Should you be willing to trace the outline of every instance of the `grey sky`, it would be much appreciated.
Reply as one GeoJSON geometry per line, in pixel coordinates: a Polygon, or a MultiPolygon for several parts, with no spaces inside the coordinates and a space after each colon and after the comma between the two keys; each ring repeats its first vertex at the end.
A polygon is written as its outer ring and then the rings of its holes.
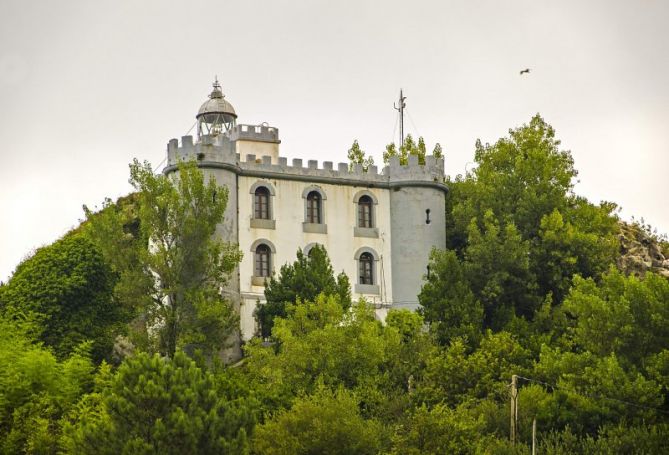
{"type": "Polygon", "coordinates": [[[0,280],[5,279],[21,259],[33,249],[58,238],[83,218],[82,205],[97,206],[105,196],[115,198],[129,191],[127,164],[135,157],[159,164],[164,157],[167,140],[186,134],[217,73],[227,98],[236,109],[241,123],[267,122],[280,129],[282,156],[345,162],[347,149],[355,138],[380,164],[383,147],[393,139],[396,115],[392,105],[401,86],[408,97],[407,132],[424,137],[430,149],[438,141],[445,150],[447,175],[461,174],[472,157],[476,137],[491,143],[538,112],[555,127],[565,149],[571,150],[580,173],[576,191],[594,201],[611,200],[623,206],[622,218],[643,217],[662,232],[669,232],[668,192],[669,148],[665,137],[669,123],[669,7],[668,1],[336,1],[188,1],[3,1],[0,5],[0,206],[0,280]],[[521,77],[518,70],[528,67],[533,71],[521,77]]]}

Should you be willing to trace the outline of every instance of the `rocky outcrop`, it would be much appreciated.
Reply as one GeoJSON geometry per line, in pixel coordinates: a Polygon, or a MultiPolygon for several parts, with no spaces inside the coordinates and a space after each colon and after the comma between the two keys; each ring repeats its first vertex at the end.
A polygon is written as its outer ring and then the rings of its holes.
{"type": "Polygon", "coordinates": [[[669,242],[660,238],[656,235],[652,234],[648,229],[636,223],[627,223],[621,221],[619,238],[621,247],[621,254],[617,262],[618,267],[625,273],[639,276],[643,276],[646,272],[650,271],[669,278],[669,242]]]}

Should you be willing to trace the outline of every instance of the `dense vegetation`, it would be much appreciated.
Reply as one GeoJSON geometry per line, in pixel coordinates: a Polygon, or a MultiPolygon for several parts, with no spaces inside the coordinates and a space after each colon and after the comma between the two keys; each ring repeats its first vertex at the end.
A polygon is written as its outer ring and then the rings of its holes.
{"type": "MultiPolygon", "coordinates": [[[[619,226],[613,203],[594,204],[572,193],[576,173],[570,153],[560,150],[553,129],[538,116],[494,144],[476,144],[476,169],[447,183],[447,250],[433,252],[420,296],[421,312],[391,311],[383,325],[364,301],[351,302],[348,278],[334,275],[326,250],[315,248],[283,267],[266,287],[267,304],[257,312],[263,335],[244,345],[244,360],[232,366],[221,363],[215,349],[231,336],[234,319],[229,304],[216,292],[240,256],[235,247],[210,240],[226,206],[225,190],[205,181],[193,163],[182,165],[179,181],[153,176],[148,166],[133,163],[131,176],[138,196],[89,215],[84,226],[25,260],[0,290],[0,447],[1,453],[161,453],[358,454],[529,453],[533,420],[537,426],[538,453],[667,453],[669,434],[669,279],[651,270],[637,276],[620,267],[619,226]],[[512,374],[518,383],[518,437],[515,445],[510,442],[509,394],[512,374]]],[[[423,153],[425,147],[411,143],[400,148],[405,155],[423,153]]],[[[369,165],[358,147],[351,161],[369,165]]],[[[669,251],[667,243],[656,237],[657,251],[669,251]]]]}

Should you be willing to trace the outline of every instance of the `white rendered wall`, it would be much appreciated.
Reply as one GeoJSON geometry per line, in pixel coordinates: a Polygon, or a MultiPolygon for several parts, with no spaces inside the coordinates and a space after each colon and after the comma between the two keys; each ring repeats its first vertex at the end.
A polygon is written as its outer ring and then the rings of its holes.
{"type": "Polygon", "coordinates": [[[264,287],[251,285],[254,271],[254,254],[251,250],[252,244],[259,239],[266,239],[274,245],[276,252],[272,258],[274,272],[278,274],[281,265],[295,261],[297,248],[304,248],[311,243],[319,243],[326,248],[336,275],[343,270],[349,278],[354,301],[362,296],[372,303],[392,302],[392,277],[390,249],[390,201],[389,190],[343,185],[322,184],[285,180],[264,180],[259,178],[238,176],[238,206],[239,246],[244,255],[239,267],[241,296],[240,321],[243,340],[249,340],[256,332],[256,324],[253,315],[257,300],[264,301],[264,287]],[[303,233],[304,205],[303,190],[313,185],[318,187],[325,193],[324,208],[324,222],[327,226],[327,234],[303,233]],[[253,211],[253,196],[249,189],[259,181],[269,182],[274,189],[275,195],[271,197],[272,211],[276,229],[250,228],[253,211]],[[377,253],[379,260],[375,262],[374,283],[379,285],[380,295],[362,295],[354,292],[358,277],[358,264],[354,257],[355,252],[362,247],[371,248],[377,253]],[[379,231],[379,238],[354,237],[357,215],[357,206],[354,202],[355,195],[362,190],[370,191],[379,202],[374,207],[374,225],[379,231]]]}
{"type": "Polygon", "coordinates": [[[279,144],[270,142],[264,142],[241,140],[235,141],[236,152],[240,157],[240,161],[246,161],[246,156],[249,154],[255,155],[259,159],[263,156],[270,156],[273,164],[277,164],[279,153],[279,144]]]}

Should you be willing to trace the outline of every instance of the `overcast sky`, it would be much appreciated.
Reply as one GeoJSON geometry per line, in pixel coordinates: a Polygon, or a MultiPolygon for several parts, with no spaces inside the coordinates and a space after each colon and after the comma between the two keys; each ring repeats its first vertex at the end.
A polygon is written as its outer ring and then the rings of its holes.
{"type": "Polygon", "coordinates": [[[33,250],[60,237],[83,218],[82,204],[94,206],[129,192],[128,163],[135,157],[157,165],[164,159],[167,140],[187,134],[199,106],[207,98],[214,75],[218,75],[227,98],[237,110],[239,123],[268,123],[280,129],[282,156],[346,162],[346,152],[354,139],[380,163],[384,145],[396,138],[396,112],[392,108],[401,87],[408,98],[406,132],[423,136],[430,149],[439,141],[445,150],[447,175],[462,174],[472,158],[476,138],[492,143],[539,112],[554,127],[565,149],[571,150],[580,173],[576,191],[594,202],[610,199],[623,207],[621,217],[642,217],[665,233],[669,231],[669,145],[669,1],[337,1],[93,1],[1,0],[0,15],[0,281],[7,278],[21,259],[33,250]],[[531,68],[530,75],[518,75],[523,68],[531,68]]]}

